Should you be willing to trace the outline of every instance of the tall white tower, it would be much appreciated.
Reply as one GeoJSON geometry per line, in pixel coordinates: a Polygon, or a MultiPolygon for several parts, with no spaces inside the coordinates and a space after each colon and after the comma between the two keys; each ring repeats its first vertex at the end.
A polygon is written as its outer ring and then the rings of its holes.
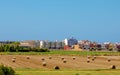
{"type": "Polygon", "coordinates": [[[43,46],[43,41],[40,41],[40,48],[44,47],[43,46]]]}
{"type": "Polygon", "coordinates": [[[64,40],[66,46],[67,44],[68,46],[68,39],[67,38],[64,40]]]}

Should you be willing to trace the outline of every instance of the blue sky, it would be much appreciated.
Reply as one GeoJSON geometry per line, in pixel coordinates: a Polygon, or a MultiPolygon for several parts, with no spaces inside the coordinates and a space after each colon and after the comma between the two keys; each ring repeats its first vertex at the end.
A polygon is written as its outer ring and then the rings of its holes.
{"type": "Polygon", "coordinates": [[[102,42],[107,41],[116,42],[120,42],[120,34],[119,30],[120,26],[120,0],[0,0],[0,40],[46,40],[63,40],[64,38],[73,37],[74,37],[79,40],[88,40],[102,42]]]}

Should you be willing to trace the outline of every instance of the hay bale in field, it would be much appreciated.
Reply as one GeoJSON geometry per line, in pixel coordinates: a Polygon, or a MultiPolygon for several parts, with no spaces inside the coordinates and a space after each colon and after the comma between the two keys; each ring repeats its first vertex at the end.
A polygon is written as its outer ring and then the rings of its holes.
{"type": "Polygon", "coordinates": [[[59,66],[55,66],[54,68],[55,70],[59,70],[61,68],[59,66]]]}
{"type": "Polygon", "coordinates": [[[52,59],[51,55],[50,57],[49,55],[49,59],[52,59]]]}
{"type": "Polygon", "coordinates": [[[109,62],[111,62],[111,59],[106,60],[109,62]]]}
{"type": "Polygon", "coordinates": [[[92,58],[92,62],[93,61],[96,59],[92,58]]]}
{"type": "Polygon", "coordinates": [[[73,61],[74,60],[77,58],[73,57],[73,61]]]}
{"type": "Polygon", "coordinates": [[[64,60],[66,58],[62,57],[61,60],[64,60]]]}
{"type": "Polygon", "coordinates": [[[63,60],[63,63],[67,63],[67,61],[65,60],[63,60]]]}
{"type": "Polygon", "coordinates": [[[92,57],[88,56],[86,57],[89,59],[92,57]]]}
{"type": "Polygon", "coordinates": [[[12,62],[15,62],[15,59],[12,59],[12,62]]]}
{"type": "Polygon", "coordinates": [[[42,65],[45,66],[48,64],[45,62],[43,62],[42,65]]]}
{"type": "Polygon", "coordinates": [[[95,59],[96,59],[96,56],[92,57],[95,59]]]}
{"type": "Polygon", "coordinates": [[[44,61],[46,59],[43,58],[40,60],[44,61]]]}
{"type": "Polygon", "coordinates": [[[87,63],[90,63],[90,59],[87,59],[87,63]]]}
{"type": "Polygon", "coordinates": [[[26,59],[30,59],[30,56],[27,56],[26,59]]]}
{"type": "Polygon", "coordinates": [[[115,65],[111,65],[111,69],[116,69],[116,66],[115,65]]]}

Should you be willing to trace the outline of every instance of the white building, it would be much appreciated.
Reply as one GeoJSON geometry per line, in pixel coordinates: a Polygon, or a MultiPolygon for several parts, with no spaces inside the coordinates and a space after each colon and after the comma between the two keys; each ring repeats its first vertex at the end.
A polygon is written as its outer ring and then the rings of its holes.
{"type": "Polygon", "coordinates": [[[68,45],[68,40],[67,37],[64,41],[65,45],[68,45]]]}

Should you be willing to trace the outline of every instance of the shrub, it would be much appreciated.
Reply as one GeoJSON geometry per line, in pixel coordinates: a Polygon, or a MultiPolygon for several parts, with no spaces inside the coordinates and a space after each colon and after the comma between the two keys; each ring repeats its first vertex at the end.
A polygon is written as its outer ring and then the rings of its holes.
{"type": "Polygon", "coordinates": [[[30,52],[30,48],[22,48],[17,51],[19,52],[30,52]]]}
{"type": "Polygon", "coordinates": [[[29,51],[37,52],[49,52],[49,50],[48,49],[38,48],[33,48],[25,46],[21,46],[12,44],[7,44],[3,45],[0,45],[0,52],[31,52],[29,51]]]}
{"type": "Polygon", "coordinates": [[[48,49],[40,48],[39,48],[30,49],[33,51],[36,52],[49,52],[49,50],[48,49]]]}
{"type": "Polygon", "coordinates": [[[3,65],[1,65],[0,68],[0,75],[15,75],[15,71],[10,67],[6,67],[3,65]]]}
{"type": "Polygon", "coordinates": [[[2,69],[0,67],[0,75],[4,75],[4,73],[2,69]]]}
{"type": "Polygon", "coordinates": [[[49,50],[47,49],[40,49],[39,53],[40,52],[49,52],[49,50]]]}
{"type": "Polygon", "coordinates": [[[113,51],[113,48],[109,48],[109,51],[113,51]]]}
{"type": "Polygon", "coordinates": [[[105,53],[104,55],[103,53],[103,56],[107,56],[109,55],[105,53]]]}

